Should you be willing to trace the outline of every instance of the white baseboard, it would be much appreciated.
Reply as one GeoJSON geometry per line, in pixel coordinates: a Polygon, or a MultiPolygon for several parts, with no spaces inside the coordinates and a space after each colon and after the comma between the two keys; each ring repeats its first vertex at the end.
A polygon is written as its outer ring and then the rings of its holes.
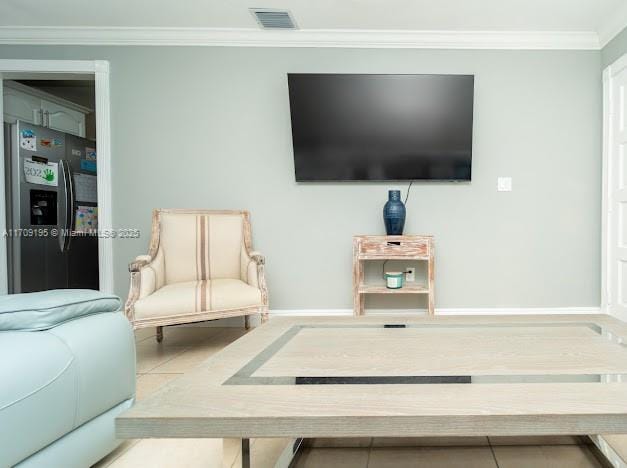
{"type": "MultiPolygon", "coordinates": [[[[562,308],[444,308],[436,309],[436,315],[553,315],[565,315],[598,314],[602,313],[601,307],[564,307],[562,308]]],[[[340,316],[353,316],[353,309],[276,309],[268,311],[271,317],[340,316]]],[[[243,316],[212,321],[181,325],[185,327],[234,327],[241,328],[243,324],[243,316]]],[[[370,316],[413,315],[427,314],[426,309],[367,309],[365,314],[370,316]]],[[[251,326],[259,325],[259,317],[254,314],[251,318],[251,326]]]]}
{"type": "Polygon", "coordinates": [[[288,310],[284,309],[269,309],[269,316],[349,316],[353,313],[352,309],[292,309],[288,310]]]}
{"type": "MultiPolygon", "coordinates": [[[[577,315],[586,314],[597,314],[601,313],[601,307],[563,307],[553,308],[548,307],[544,308],[436,308],[435,315],[564,315],[573,314],[577,315]]],[[[352,309],[294,309],[290,310],[280,309],[269,310],[270,316],[351,316],[353,313],[352,309]]],[[[366,309],[366,315],[407,315],[426,314],[426,309],[366,309]]]]}
{"type": "Polygon", "coordinates": [[[597,307],[570,307],[538,308],[450,308],[436,309],[436,315],[564,315],[601,314],[601,306],[597,307]]]}

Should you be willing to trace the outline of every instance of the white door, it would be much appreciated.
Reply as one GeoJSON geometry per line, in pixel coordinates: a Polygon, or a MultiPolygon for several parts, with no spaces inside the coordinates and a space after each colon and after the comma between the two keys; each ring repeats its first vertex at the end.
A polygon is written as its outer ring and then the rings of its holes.
{"type": "Polygon", "coordinates": [[[627,321],[627,55],[606,69],[604,77],[605,120],[604,177],[604,239],[604,282],[603,300],[605,311],[627,321]]]}
{"type": "Polygon", "coordinates": [[[46,100],[41,100],[41,107],[44,112],[44,125],[52,129],[82,137],[85,137],[85,114],[80,112],[46,100]]]}

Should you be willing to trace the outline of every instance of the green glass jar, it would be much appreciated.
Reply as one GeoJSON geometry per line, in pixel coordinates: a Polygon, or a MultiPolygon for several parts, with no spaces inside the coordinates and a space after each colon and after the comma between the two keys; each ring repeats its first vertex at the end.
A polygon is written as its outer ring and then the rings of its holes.
{"type": "Polygon", "coordinates": [[[404,273],[400,272],[389,272],[384,275],[386,282],[386,287],[389,289],[399,289],[403,287],[404,283],[404,273]]]}

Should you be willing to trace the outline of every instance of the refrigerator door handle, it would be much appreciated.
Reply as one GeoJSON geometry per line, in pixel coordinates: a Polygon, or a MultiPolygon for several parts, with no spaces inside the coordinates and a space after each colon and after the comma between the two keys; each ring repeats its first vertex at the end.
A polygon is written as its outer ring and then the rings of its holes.
{"type": "Polygon", "coordinates": [[[67,175],[67,190],[66,192],[68,196],[67,214],[67,220],[66,231],[67,235],[66,238],[65,251],[69,251],[72,238],[71,234],[74,228],[75,220],[75,211],[74,207],[75,201],[75,195],[74,184],[70,165],[67,161],[63,161],[65,166],[67,175]]]}
{"type": "Polygon", "coordinates": [[[62,219],[60,223],[59,242],[61,252],[69,251],[71,239],[71,234],[74,224],[74,189],[71,171],[68,162],[64,160],[60,160],[60,171],[63,178],[64,196],[65,208],[62,219]]]}

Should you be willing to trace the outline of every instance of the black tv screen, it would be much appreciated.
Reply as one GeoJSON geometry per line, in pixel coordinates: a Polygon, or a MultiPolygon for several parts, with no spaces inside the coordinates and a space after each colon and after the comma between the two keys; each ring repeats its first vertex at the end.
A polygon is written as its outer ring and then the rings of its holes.
{"type": "Polygon", "coordinates": [[[471,180],[474,86],[474,76],[467,75],[288,74],[288,78],[296,181],[426,180],[471,180]]]}

